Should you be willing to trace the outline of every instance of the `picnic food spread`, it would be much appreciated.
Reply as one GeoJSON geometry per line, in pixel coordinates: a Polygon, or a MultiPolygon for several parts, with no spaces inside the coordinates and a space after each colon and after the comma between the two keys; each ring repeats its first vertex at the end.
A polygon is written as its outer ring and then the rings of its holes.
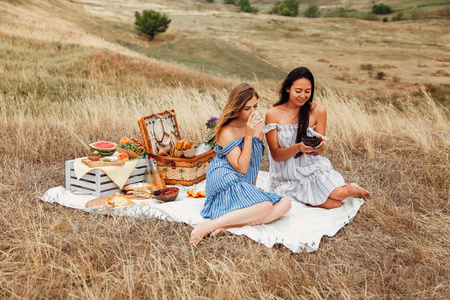
{"type": "Polygon", "coordinates": [[[191,158],[195,156],[195,144],[193,141],[189,141],[179,140],[178,141],[173,149],[173,156],[176,157],[180,157],[191,158]]]}
{"type": "Polygon", "coordinates": [[[175,187],[171,187],[159,188],[156,186],[148,183],[142,182],[144,183],[139,183],[128,185],[123,188],[122,193],[127,196],[132,198],[143,199],[148,199],[153,198],[163,202],[174,201],[177,197],[179,192],[179,188],[175,187]]]}
{"type": "MultiPolygon", "coordinates": [[[[124,196],[137,201],[140,205],[142,200],[155,199],[164,202],[176,200],[180,189],[165,184],[191,186],[204,180],[208,166],[216,154],[213,149],[205,147],[207,141],[197,142],[187,139],[182,139],[176,117],[175,111],[171,109],[144,117],[138,120],[139,127],[142,135],[142,140],[132,137],[124,136],[116,141],[109,141],[101,140],[89,144],[89,154],[82,158],[66,161],[66,189],[74,192],[90,194],[98,197],[94,203],[96,208],[100,203],[103,207],[120,207],[114,204],[105,206],[105,198],[115,193],[120,205],[132,205],[126,199],[118,196],[124,196]]],[[[205,191],[191,192],[190,197],[199,198],[205,198],[205,191]]]]}
{"type": "Polygon", "coordinates": [[[114,143],[103,141],[99,141],[94,143],[89,144],[89,148],[93,154],[96,150],[98,154],[103,157],[113,155],[116,150],[116,144],[114,143]]]}
{"type": "Polygon", "coordinates": [[[129,159],[136,158],[142,153],[144,149],[143,142],[135,138],[128,139],[127,137],[122,137],[119,144],[112,142],[104,141],[100,141],[89,144],[89,148],[91,152],[82,162],[92,168],[98,167],[109,166],[121,166],[125,164],[123,163],[129,160],[129,159]]]}

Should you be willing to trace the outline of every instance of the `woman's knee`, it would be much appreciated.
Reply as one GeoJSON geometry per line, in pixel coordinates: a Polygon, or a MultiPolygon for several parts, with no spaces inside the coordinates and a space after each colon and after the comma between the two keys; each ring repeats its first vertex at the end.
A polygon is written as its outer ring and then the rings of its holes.
{"type": "Polygon", "coordinates": [[[290,200],[287,198],[281,198],[279,202],[284,213],[286,213],[290,210],[292,205],[290,200]]]}
{"type": "Polygon", "coordinates": [[[260,210],[260,214],[263,216],[267,216],[268,215],[272,212],[273,208],[273,206],[271,202],[269,201],[265,201],[258,204],[260,210]]]}

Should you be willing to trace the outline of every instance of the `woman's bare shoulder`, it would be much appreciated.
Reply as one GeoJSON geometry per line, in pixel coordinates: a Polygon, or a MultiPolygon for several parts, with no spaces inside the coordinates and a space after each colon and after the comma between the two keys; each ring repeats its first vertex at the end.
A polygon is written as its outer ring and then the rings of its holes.
{"type": "Polygon", "coordinates": [[[223,127],[217,136],[216,140],[219,145],[222,146],[227,144],[232,140],[234,139],[234,131],[232,127],[227,125],[223,127]]]}
{"type": "Polygon", "coordinates": [[[322,115],[326,114],[326,109],[324,105],[317,103],[313,103],[312,110],[312,114],[318,115],[322,115]]]}
{"type": "Polygon", "coordinates": [[[273,123],[279,123],[279,119],[282,112],[278,107],[273,107],[267,111],[265,121],[266,124],[273,123]]]}

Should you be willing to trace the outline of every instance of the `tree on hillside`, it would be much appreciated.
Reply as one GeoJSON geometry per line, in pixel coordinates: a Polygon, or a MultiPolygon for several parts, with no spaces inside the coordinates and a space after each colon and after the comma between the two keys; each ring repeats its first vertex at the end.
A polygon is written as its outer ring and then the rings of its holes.
{"type": "Polygon", "coordinates": [[[390,6],[383,4],[378,4],[373,6],[372,11],[375,14],[389,14],[393,12],[392,8],[390,6]]]}
{"type": "Polygon", "coordinates": [[[251,6],[251,3],[250,5],[249,0],[240,0],[238,4],[240,7],[241,11],[250,13],[254,13],[258,12],[258,8],[251,6]]]}
{"type": "Polygon", "coordinates": [[[224,0],[224,4],[229,4],[236,5],[236,0],[224,0]]]}
{"type": "Polygon", "coordinates": [[[311,18],[315,18],[319,17],[320,13],[319,12],[319,7],[317,5],[313,4],[309,6],[303,14],[306,17],[311,18]]]}
{"type": "Polygon", "coordinates": [[[144,10],[141,15],[139,12],[135,12],[135,24],[138,29],[149,36],[150,41],[152,41],[156,34],[165,32],[168,28],[171,21],[167,15],[159,13],[153,10],[144,10]]]}
{"type": "Polygon", "coordinates": [[[299,9],[299,4],[297,0],[286,0],[282,1],[278,1],[269,12],[271,14],[275,14],[285,16],[290,16],[294,17],[298,15],[299,9]]]}

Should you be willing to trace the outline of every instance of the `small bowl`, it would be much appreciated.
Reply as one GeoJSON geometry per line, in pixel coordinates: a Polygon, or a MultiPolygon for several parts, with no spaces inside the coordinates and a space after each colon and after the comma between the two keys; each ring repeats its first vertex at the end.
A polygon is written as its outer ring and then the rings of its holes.
{"type": "Polygon", "coordinates": [[[315,136],[311,137],[307,136],[306,137],[302,137],[302,142],[307,146],[314,147],[319,145],[321,141],[321,138],[315,136]]]}
{"type": "Polygon", "coordinates": [[[176,200],[177,197],[179,193],[179,188],[175,187],[170,188],[169,186],[169,190],[176,190],[176,192],[172,193],[171,193],[168,195],[164,195],[154,196],[154,198],[162,202],[170,202],[176,200]]]}

